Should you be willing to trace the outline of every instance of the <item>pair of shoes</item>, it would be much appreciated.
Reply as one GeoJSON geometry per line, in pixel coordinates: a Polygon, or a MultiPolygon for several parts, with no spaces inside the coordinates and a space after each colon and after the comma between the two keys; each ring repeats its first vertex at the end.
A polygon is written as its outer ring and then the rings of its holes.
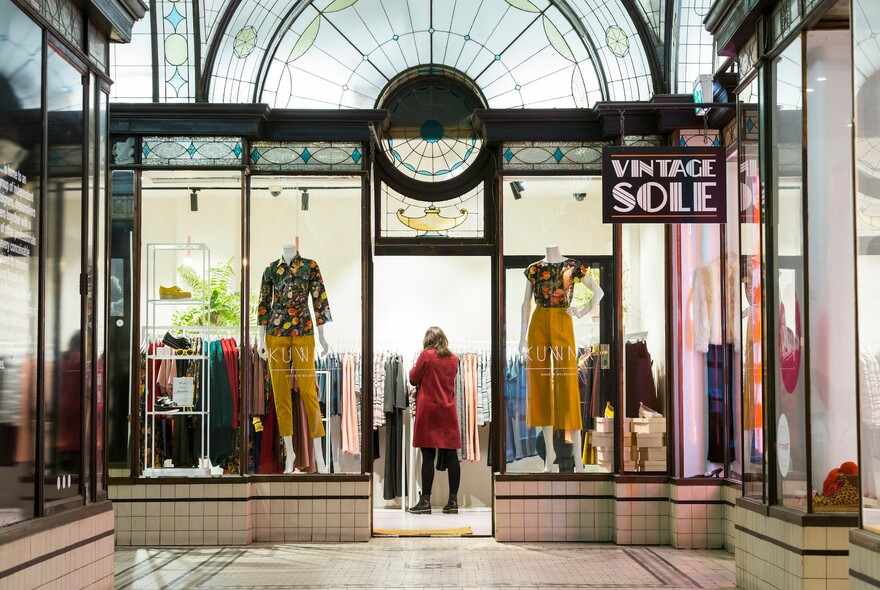
{"type": "Polygon", "coordinates": [[[447,504],[443,507],[442,512],[446,514],[457,514],[458,512],[457,494],[450,494],[447,504]]]}
{"type": "Polygon", "coordinates": [[[156,410],[162,412],[178,412],[182,409],[179,406],[175,405],[173,401],[169,398],[165,396],[160,396],[162,397],[158,397],[154,405],[156,410]]]}
{"type": "Polygon", "coordinates": [[[417,504],[408,510],[410,513],[419,514],[431,514],[430,494],[420,494],[420,498],[417,504]]]}
{"type": "Polygon", "coordinates": [[[191,299],[193,293],[186,291],[184,291],[175,285],[171,287],[165,287],[160,285],[159,290],[159,299],[191,299]]]}
{"type": "Polygon", "coordinates": [[[174,337],[170,332],[166,332],[162,339],[162,343],[176,350],[192,350],[192,343],[185,337],[174,337]]]}

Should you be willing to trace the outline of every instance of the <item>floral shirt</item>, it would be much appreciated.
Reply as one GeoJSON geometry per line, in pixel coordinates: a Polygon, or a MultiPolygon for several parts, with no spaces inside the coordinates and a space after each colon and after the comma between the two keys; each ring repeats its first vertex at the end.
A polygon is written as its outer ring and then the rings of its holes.
{"type": "Polygon", "coordinates": [[[302,258],[298,253],[289,265],[282,259],[272,262],[265,270],[262,277],[258,315],[258,324],[267,327],[267,334],[275,336],[303,336],[313,334],[313,323],[308,307],[308,302],[310,295],[315,313],[315,324],[321,325],[332,320],[326,293],[319,267],[316,261],[302,258]]]}
{"type": "Polygon", "coordinates": [[[574,284],[583,280],[587,273],[587,268],[579,261],[572,259],[567,259],[558,263],[551,263],[541,260],[532,264],[523,272],[532,285],[536,304],[541,307],[565,308],[570,305],[574,284]]]}

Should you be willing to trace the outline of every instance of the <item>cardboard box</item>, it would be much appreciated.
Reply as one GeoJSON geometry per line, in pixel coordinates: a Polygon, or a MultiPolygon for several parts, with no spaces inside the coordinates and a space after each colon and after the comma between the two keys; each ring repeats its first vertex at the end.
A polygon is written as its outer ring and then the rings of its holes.
{"type": "Polygon", "coordinates": [[[623,465],[623,470],[629,472],[636,471],[637,469],[637,464],[633,462],[627,462],[625,461],[623,465]]]}
{"type": "Polygon", "coordinates": [[[594,418],[595,424],[595,432],[602,433],[614,433],[614,418],[594,418]]]}
{"type": "Polygon", "coordinates": [[[634,433],[666,433],[666,418],[661,417],[657,418],[632,418],[632,428],[634,433]]]}
{"type": "Polygon", "coordinates": [[[591,430],[590,435],[590,440],[591,444],[595,447],[613,447],[614,443],[614,437],[613,433],[599,433],[591,430]]]}
{"type": "Polygon", "coordinates": [[[613,462],[614,458],[614,453],[613,448],[607,447],[598,448],[596,457],[599,464],[613,462]]]}
{"type": "Polygon", "coordinates": [[[639,449],[638,455],[639,461],[666,461],[667,457],[667,448],[665,447],[646,447],[639,449]]]}
{"type": "Polygon", "coordinates": [[[639,461],[639,465],[640,471],[666,471],[666,460],[662,461],[639,461]]]}
{"type": "Polygon", "coordinates": [[[665,433],[638,433],[634,435],[636,438],[636,446],[640,448],[645,447],[665,447],[665,433]]]}

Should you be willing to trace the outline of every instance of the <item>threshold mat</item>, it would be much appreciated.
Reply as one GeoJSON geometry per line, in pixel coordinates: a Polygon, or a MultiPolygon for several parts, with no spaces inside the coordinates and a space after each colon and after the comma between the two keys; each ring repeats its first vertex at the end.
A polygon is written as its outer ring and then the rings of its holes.
{"type": "Polygon", "coordinates": [[[437,529],[374,529],[373,534],[377,536],[402,537],[421,537],[444,536],[464,536],[473,534],[471,527],[461,527],[459,528],[437,529]]]}

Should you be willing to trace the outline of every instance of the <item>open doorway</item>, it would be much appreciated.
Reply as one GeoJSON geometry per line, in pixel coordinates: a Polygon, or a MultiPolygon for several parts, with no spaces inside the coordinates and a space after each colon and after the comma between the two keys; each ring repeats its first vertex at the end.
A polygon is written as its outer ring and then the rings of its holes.
{"type": "Polygon", "coordinates": [[[453,534],[488,536],[492,531],[492,470],[489,464],[489,432],[492,419],[490,371],[491,357],[491,266],[489,257],[381,256],[374,260],[374,425],[377,429],[377,456],[374,462],[374,534],[421,535],[435,530],[453,534]],[[448,471],[436,471],[431,492],[431,513],[416,514],[408,512],[424,490],[421,475],[423,453],[412,445],[414,418],[412,399],[395,405],[393,391],[397,387],[408,385],[409,372],[421,350],[426,330],[432,326],[439,326],[448,337],[450,348],[459,358],[456,403],[459,419],[461,481],[458,496],[458,514],[445,514],[441,511],[449,497],[448,471]]]}

